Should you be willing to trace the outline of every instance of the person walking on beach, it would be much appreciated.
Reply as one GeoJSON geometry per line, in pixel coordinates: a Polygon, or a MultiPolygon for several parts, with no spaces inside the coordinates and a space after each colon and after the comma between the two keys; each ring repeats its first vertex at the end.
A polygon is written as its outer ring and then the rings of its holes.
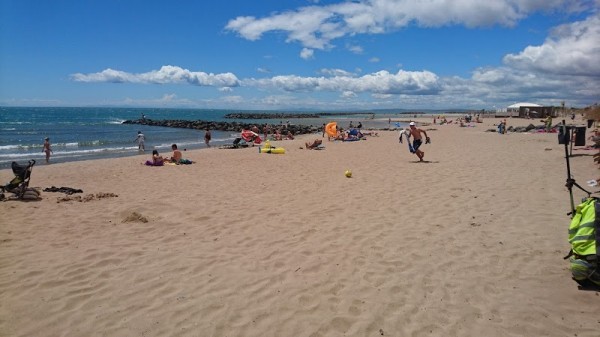
{"type": "Polygon", "coordinates": [[[413,138],[413,144],[412,148],[413,148],[415,154],[419,157],[419,161],[425,161],[423,160],[424,154],[425,153],[418,148],[422,145],[422,138],[421,134],[423,134],[425,137],[427,143],[429,142],[429,138],[424,130],[421,129],[416,127],[415,122],[410,122],[409,125],[410,129],[409,130],[410,134],[413,138]]]}
{"type": "Polygon", "coordinates": [[[145,151],[145,145],[144,147],[145,138],[144,134],[140,131],[139,130],[136,139],[133,141],[138,143],[138,150],[143,151],[141,152],[145,151]]]}
{"type": "Polygon", "coordinates": [[[268,140],[268,136],[271,130],[270,131],[270,127],[268,123],[266,123],[263,128],[264,138],[266,140],[268,140]]]}
{"type": "Polygon", "coordinates": [[[204,140],[207,147],[210,147],[211,135],[210,129],[207,126],[206,131],[204,136],[204,140]]]}
{"type": "Polygon", "coordinates": [[[42,152],[45,152],[46,156],[46,163],[49,164],[50,156],[51,153],[53,153],[48,137],[46,137],[44,141],[43,148],[42,152]]]}

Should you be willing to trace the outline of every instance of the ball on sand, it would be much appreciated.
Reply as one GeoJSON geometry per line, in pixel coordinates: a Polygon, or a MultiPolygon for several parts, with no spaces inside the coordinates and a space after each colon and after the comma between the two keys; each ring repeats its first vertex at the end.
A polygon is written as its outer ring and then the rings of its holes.
{"type": "Polygon", "coordinates": [[[348,178],[351,178],[352,177],[352,173],[351,170],[346,170],[345,172],[345,176],[348,178]]]}

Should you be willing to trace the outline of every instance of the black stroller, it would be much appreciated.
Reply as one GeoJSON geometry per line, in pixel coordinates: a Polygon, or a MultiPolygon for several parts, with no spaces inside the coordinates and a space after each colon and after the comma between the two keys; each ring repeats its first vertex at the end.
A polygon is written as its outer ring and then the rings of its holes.
{"type": "Polygon", "coordinates": [[[224,149],[232,149],[245,148],[249,146],[243,139],[238,137],[237,139],[236,137],[232,144],[228,145],[224,145],[219,148],[224,149]]]}
{"type": "Polygon", "coordinates": [[[29,188],[29,184],[31,176],[32,169],[36,162],[35,160],[29,160],[28,165],[20,165],[16,162],[12,162],[12,170],[15,176],[8,184],[0,187],[0,200],[6,199],[4,193],[7,192],[14,194],[17,199],[31,200],[35,200],[39,199],[39,192],[32,188],[29,188]]]}

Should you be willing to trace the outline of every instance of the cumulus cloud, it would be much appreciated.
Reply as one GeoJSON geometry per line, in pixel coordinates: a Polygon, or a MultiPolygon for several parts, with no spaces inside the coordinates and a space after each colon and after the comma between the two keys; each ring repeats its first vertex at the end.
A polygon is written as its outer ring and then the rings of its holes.
{"type": "Polygon", "coordinates": [[[341,97],[347,99],[353,98],[357,97],[356,93],[355,93],[351,91],[343,91],[340,96],[341,97]]]}
{"type": "Polygon", "coordinates": [[[348,71],[341,69],[326,69],[324,68],[319,70],[319,73],[328,76],[344,76],[346,77],[353,76],[356,75],[348,71]]]}
{"type": "Polygon", "coordinates": [[[234,74],[230,73],[225,73],[217,74],[201,72],[194,72],[176,66],[166,65],[157,70],[145,73],[135,74],[114,70],[109,68],[97,73],[86,74],[78,73],[70,75],[72,80],[78,82],[97,82],[120,83],[157,84],[180,84],[184,83],[201,86],[226,87],[238,87],[240,82],[234,74]]]}
{"type": "Polygon", "coordinates": [[[306,60],[309,59],[313,58],[314,54],[314,50],[313,49],[303,48],[300,53],[300,57],[306,60]]]}
{"type": "Polygon", "coordinates": [[[373,57],[369,59],[369,62],[372,63],[376,63],[380,62],[380,59],[377,57],[373,57]]]}
{"type": "Polygon", "coordinates": [[[126,98],[121,102],[112,102],[112,104],[120,105],[121,104],[133,106],[168,106],[191,107],[196,103],[186,98],[180,98],[175,94],[165,94],[159,98],[142,99],[130,98],[131,97],[126,98]]]}
{"type": "Polygon", "coordinates": [[[357,45],[348,45],[347,48],[350,51],[355,54],[362,54],[364,51],[362,47],[357,45]]]}
{"type": "Polygon", "coordinates": [[[540,72],[560,74],[591,76],[600,76],[600,49],[598,45],[600,38],[600,16],[596,15],[588,18],[583,21],[562,25],[555,28],[543,44],[539,46],[530,46],[518,54],[510,54],[505,56],[503,60],[506,65],[519,69],[525,69],[540,72]]]}
{"type": "Polygon", "coordinates": [[[302,77],[294,75],[277,76],[267,79],[251,79],[243,81],[245,86],[255,86],[263,88],[275,88],[290,92],[305,92],[318,91],[339,92],[350,91],[356,93],[366,92],[386,94],[409,94],[420,95],[437,93],[440,89],[440,85],[438,76],[428,71],[412,72],[401,70],[394,74],[386,71],[382,71],[357,77],[344,76],[326,77],[302,77]]]}
{"type": "Polygon", "coordinates": [[[267,32],[282,32],[287,35],[286,42],[296,42],[308,48],[322,50],[332,47],[332,41],[341,37],[359,34],[380,34],[399,29],[412,23],[424,27],[439,27],[449,25],[463,25],[467,27],[478,27],[495,25],[512,26],[528,15],[537,11],[550,10],[581,10],[594,5],[592,0],[497,0],[491,1],[469,0],[432,0],[428,1],[406,0],[363,0],[358,2],[350,1],[320,6],[316,5],[301,7],[292,11],[279,12],[262,18],[250,16],[241,16],[229,21],[224,29],[236,33],[248,40],[258,40],[267,32]]]}
{"type": "MultiPolygon", "coordinates": [[[[543,104],[559,104],[564,100],[573,105],[586,105],[598,102],[598,89],[600,85],[600,49],[596,46],[600,38],[600,16],[595,14],[585,19],[556,27],[542,45],[528,46],[519,52],[505,56],[503,65],[498,67],[482,67],[473,70],[470,77],[441,77],[429,71],[416,71],[400,70],[395,73],[381,70],[359,76],[361,70],[350,71],[337,68],[324,68],[319,70],[317,76],[282,75],[259,79],[249,78],[240,80],[233,74],[209,74],[201,72],[194,72],[174,66],[162,66],[160,70],[137,74],[110,69],[90,74],[75,74],[70,77],[75,81],[86,82],[135,83],[182,83],[192,85],[213,86],[226,93],[238,86],[244,86],[244,93],[256,88],[258,92],[266,92],[268,96],[264,98],[237,96],[226,96],[221,101],[232,105],[239,104],[274,107],[315,107],[328,108],[341,107],[345,104],[357,108],[385,107],[385,104],[393,105],[433,107],[489,107],[493,105],[501,106],[520,101],[531,101],[543,104]],[[313,92],[338,94],[338,101],[320,100],[310,96],[313,92]],[[368,94],[372,99],[364,99],[368,94]]],[[[189,103],[170,94],[152,103],[173,105],[189,103]]]]}

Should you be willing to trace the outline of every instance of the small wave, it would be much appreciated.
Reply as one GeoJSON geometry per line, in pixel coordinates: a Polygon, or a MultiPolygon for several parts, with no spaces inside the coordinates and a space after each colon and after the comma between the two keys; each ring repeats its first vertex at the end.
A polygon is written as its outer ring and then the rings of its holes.
{"type": "Polygon", "coordinates": [[[25,150],[38,148],[42,148],[43,144],[22,145],[16,145],[12,144],[14,145],[6,145],[0,146],[0,151],[5,150],[12,150],[16,149],[25,150]]]}
{"type": "Polygon", "coordinates": [[[4,146],[0,146],[0,150],[6,150],[17,149],[21,147],[20,145],[6,145],[4,146]]]}
{"type": "Polygon", "coordinates": [[[119,125],[126,121],[125,119],[112,119],[107,122],[109,124],[115,124],[119,125]]]}
{"type": "MultiPolygon", "coordinates": [[[[121,147],[103,148],[82,150],[66,151],[53,151],[52,157],[62,157],[80,155],[89,155],[101,153],[108,153],[113,152],[117,153],[122,152],[129,152],[137,150],[137,147],[134,146],[130,147],[121,147]]],[[[40,157],[40,158],[46,155],[38,151],[33,153],[14,153],[2,154],[1,157],[6,158],[20,158],[31,157],[35,158],[40,157]]]]}
{"type": "Polygon", "coordinates": [[[105,142],[98,140],[92,140],[94,141],[90,141],[80,142],[79,141],[78,146],[82,147],[95,146],[99,146],[105,144],[105,142]]]}
{"type": "Polygon", "coordinates": [[[17,129],[15,128],[3,128],[0,130],[5,131],[14,131],[17,129]]]}

